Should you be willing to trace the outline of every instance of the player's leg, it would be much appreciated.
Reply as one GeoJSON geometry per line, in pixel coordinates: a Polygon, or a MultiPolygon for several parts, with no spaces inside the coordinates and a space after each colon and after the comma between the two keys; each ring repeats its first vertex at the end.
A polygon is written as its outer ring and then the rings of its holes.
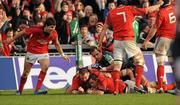
{"type": "Polygon", "coordinates": [[[139,89],[141,83],[142,77],[144,66],[144,58],[142,53],[139,53],[133,57],[136,67],[135,69],[136,81],[136,85],[139,89]]]}
{"type": "Polygon", "coordinates": [[[31,53],[27,53],[26,56],[25,60],[24,63],[25,61],[24,65],[24,69],[23,73],[21,77],[19,88],[18,92],[21,94],[23,90],[25,84],[27,80],[27,78],[34,63],[35,63],[36,59],[34,59],[34,57],[31,53]]]}
{"type": "Polygon", "coordinates": [[[118,94],[119,92],[119,88],[123,88],[121,89],[125,88],[125,84],[121,83],[123,84],[119,85],[119,81],[121,81],[120,78],[120,71],[122,64],[123,50],[120,46],[122,46],[121,43],[121,41],[116,41],[115,39],[113,46],[114,50],[113,51],[113,55],[115,59],[114,60],[114,70],[112,72],[112,79],[113,77],[115,87],[114,94],[118,94]],[[119,87],[120,86],[122,87],[119,87]]]}
{"type": "Polygon", "coordinates": [[[24,66],[24,70],[22,75],[21,78],[19,87],[19,91],[17,91],[21,94],[23,90],[25,84],[27,80],[27,78],[31,69],[33,64],[31,63],[25,62],[24,66]]]}
{"type": "Polygon", "coordinates": [[[142,78],[141,82],[142,86],[150,87],[150,83],[148,79],[143,75],[142,74],[142,78]]]}
{"type": "Polygon", "coordinates": [[[38,79],[36,86],[35,93],[37,93],[41,87],[46,75],[46,73],[48,69],[50,63],[49,59],[41,59],[43,60],[39,60],[39,62],[41,66],[41,70],[39,74],[38,79]]]}
{"type": "Polygon", "coordinates": [[[137,47],[136,43],[133,41],[126,41],[125,44],[126,48],[125,49],[127,54],[129,58],[133,57],[134,64],[136,65],[135,70],[136,81],[135,82],[137,87],[139,88],[140,86],[141,81],[144,67],[144,57],[139,47],[137,47]]]}
{"type": "Polygon", "coordinates": [[[155,54],[158,67],[157,68],[157,73],[158,85],[158,89],[164,89],[162,88],[163,84],[164,72],[164,64],[166,55],[169,49],[172,42],[172,39],[165,38],[161,37],[157,38],[155,46],[155,51],[154,49],[155,54]]]}

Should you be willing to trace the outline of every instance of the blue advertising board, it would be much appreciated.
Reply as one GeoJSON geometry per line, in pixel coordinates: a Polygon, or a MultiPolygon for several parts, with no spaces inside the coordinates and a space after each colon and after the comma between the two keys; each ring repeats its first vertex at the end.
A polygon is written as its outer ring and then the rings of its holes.
{"type": "MultiPolygon", "coordinates": [[[[75,56],[70,56],[71,62],[69,63],[65,61],[60,57],[56,56],[57,57],[50,57],[50,66],[47,73],[45,80],[44,80],[42,88],[55,89],[59,89],[67,87],[69,85],[71,85],[73,76],[75,75],[76,71],[75,60],[75,56]]],[[[24,66],[24,57],[13,57],[11,58],[0,58],[0,90],[13,89],[18,89],[18,85],[20,81],[20,76],[22,75],[24,66]]],[[[156,70],[157,66],[155,56],[152,54],[146,54],[144,55],[145,61],[144,70],[144,74],[148,79],[150,81],[156,81],[156,70]]],[[[41,69],[39,63],[36,62],[32,68],[29,75],[26,83],[24,88],[27,89],[34,89],[36,85],[37,81],[37,78],[41,69]]],[[[172,69],[168,62],[166,62],[165,65],[165,75],[164,79],[168,84],[174,82],[173,73],[172,74],[172,69]]],[[[85,56],[83,56],[83,63],[86,67],[86,65],[90,65],[92,62],[91,56],[87,55],[85,56]]]]}

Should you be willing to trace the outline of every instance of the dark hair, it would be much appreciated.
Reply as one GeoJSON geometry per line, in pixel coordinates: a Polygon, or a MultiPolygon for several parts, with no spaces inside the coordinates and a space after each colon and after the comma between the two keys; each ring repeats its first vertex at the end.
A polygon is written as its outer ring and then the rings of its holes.
{"type": "Polygon", "coordinates": [[[48,18],[47,18],[44,24],[44,26],[47,26],[56,25],[56,20],[54,18],[50,17],[48,18]]]}
{"type": "Polygon", "coordinates": [[[128,0],[117,0],[117,6],[122,5],[120,4],[124,5],[127,5],[128,4],[128,0]]]}
{"type": "Polygon", "coordinates": [[[91,79],[97,81],[98,79],[97,75],[93,74],[90,74],[89,79],[90,80],[91,79]]]}
{"type": "Polygon", "coordinates": [[[98,50],[99,51],[97,47],[95,46],[91,46],[90,49],[90,54],[92,54],[92,52],[95,52],[93,51],[98,50]]]}
{"type": "Polygon", "coordinates": [[[68,2],[66,1],[62,1],[61,4],[61,9],[64,5],[68,5],[68,2]]]}
{"type": "Polygon", "coordinates": [[[88,68],[86,67],[82,68],[78,68],[77,70],[77,72],[78,70],[80,75],[84,75],[85,73],[89,72],[88,68]]]}
{"type": "Polygon", "coordinates": [[[5,31],[6,35],[9,31],[11,31],[15,32],[14,31],[12,27],[10,27],[6,29],[5,31]]]}

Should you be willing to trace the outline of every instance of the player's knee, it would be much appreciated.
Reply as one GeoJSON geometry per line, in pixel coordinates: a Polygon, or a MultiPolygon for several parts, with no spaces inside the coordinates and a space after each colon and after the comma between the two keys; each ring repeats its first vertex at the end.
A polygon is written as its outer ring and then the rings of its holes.
{"type": "Polygon", "coordinates": [[[43,72],[47,72],[49,65],[42,65],[41,69],[43,72]]]}
{"type": "Polygon", "coordinates": [[[142,65],[143,67],[144,63],[144,58],[143,54],[139,54],[135,56],[134,57],[134,61],[135,65],[142,65]]]}
{"type": "Polygon", "coordinates": [[[156,56],[156,60],[158,65],[163,65],[165,60],[165,57],[163,56],[156,56]]]}

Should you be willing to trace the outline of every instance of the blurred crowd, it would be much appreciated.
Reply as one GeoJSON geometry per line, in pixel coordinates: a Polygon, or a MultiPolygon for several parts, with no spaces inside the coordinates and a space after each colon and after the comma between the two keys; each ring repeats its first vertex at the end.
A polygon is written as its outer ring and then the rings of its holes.
{"type": "MultiPolygon", "coordinates": [[[[103,24],[108,14],[108,12],[115,8],[116,8],[116,0],[0,0],[0,26],[1,38],[3,41],[9,38],[12,38],[15,33],[24,29],[35,25],[39,25],[43,26],[44,22],[47,17],[54,17],[56,21],[56,29],[58,33],[58,39],[61,44],[70,44],[75,45],[76,35],[81,35],[83,44],[87,44],[89,46],[94,46],[98,45],[99,35],[103,27],[103,24]]],[[[136,39],[135,39],[137,43],[142,43],[147,35],[152,25],[155,23],[157,12],[153,12],[143,17],[139,16],[136,17],[133,24],[135,32],[136,39]]],[[[24,36],[19,38],[14,42],[9,45],[0,45],[5,47],[3,50],[7,50],[1,55],[9,56],[10,54],[13,55],[13,52],[26,52],[26,44],[28,41],[29,37],[24,36]]],[[[112,52],[113,37],[113,33],[112,29],[108,29],[103,42],[103,50],[107,51],[112,52]]],[[[156,4],[157,0],[128,0],[130,5],[138,7],[148,7],[152,5],[156,4]]],[[[155,39],[154,37],[150,42],[154,43],[155,39]]]]}

